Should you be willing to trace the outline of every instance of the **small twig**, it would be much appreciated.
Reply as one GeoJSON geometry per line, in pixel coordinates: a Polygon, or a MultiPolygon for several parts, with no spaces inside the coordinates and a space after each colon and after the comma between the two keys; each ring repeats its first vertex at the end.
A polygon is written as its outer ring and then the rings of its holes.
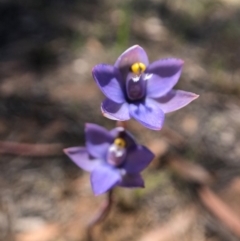
{"type": "Polygon", "coordinates": [[[106,201],[100,209],[99,213],[96,214],[96,215],[90,223],[88,224],[87,229],[87,241],[93,241],[93,234],[92,232],[94,227],[98,224],[102,222],[108,215],[111,209],[113,202],[113,190],[110,190],[107,194],[107,199],[106,201]]]}
{"type": "Polygon", "coordinates": [[[163,136],[167,139],[169,143],[173,145],[174,147],[181,148],[185,146],[186,145],[186,141],[184,137],[181,134],[166,126],[162,129],[162,136],[163,136]]]}
{"type": "Polygon", "coordinates": [[[179,176],[184,180],[188,181],[189,182],[200,184],[205,184],[207,185],[213,183],[214,179],[210,173],[203,167],[195,163],[193,163],[178,157],[172,157],[167,160],[167,165],[179,176]]]}
{"type": "Polygon", "coordinates": [[[212,182],[213,178],[203,167],[194,163],[190,163],[179,158],[172,158],[168,159],[166,164],[183,179],[191,183],[199,184],[196,188],[197,193],[202,203],[208,211],[209,211],[223,223],[236,237],[240,238],[240,219],[235,214],[231,208],[219,198],[217,194],[210,190],[210,189],[207,185],[212,182]]]}
{"type": "Polygon", "coordinates": [[[239,218],[228,205],[223,202],[219,197],[206,186],[200,186],[197,191],[199,197],[201,201],[208,210],[215,216],[224,224],[228,227],[231,232],[239,238],[240,238],[240,220],[239,218]]]}
{"type": "Polygon", "coordinates": [[[41,156],[39,157],[47,156],[51,156],[62,155],[63,144],[30,144],[26,143],[8,142],[0,141],[0,154],[20,155],[21,156],[41,156]]]}

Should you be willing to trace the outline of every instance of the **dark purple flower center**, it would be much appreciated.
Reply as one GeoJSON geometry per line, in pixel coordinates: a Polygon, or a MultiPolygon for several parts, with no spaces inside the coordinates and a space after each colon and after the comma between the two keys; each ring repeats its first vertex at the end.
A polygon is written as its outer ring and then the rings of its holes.
{"type": "Polygon", "coordinates": [[[126,85],[126,91],[129,99],[132,100],[137,100],[141,99],[145,96],[146,90],[146,82],[143,77],[143,75],[135,75],[128,79],[127,78],[126,85]]]}
{"type": "Polygon", "coordinates": [[[107,155],[107,161],[110,165],[117,166],[121,165],[124,161],[126,156],[126,142],[121,138],[116,138],[113,144],[109,147],[107,155]]]}

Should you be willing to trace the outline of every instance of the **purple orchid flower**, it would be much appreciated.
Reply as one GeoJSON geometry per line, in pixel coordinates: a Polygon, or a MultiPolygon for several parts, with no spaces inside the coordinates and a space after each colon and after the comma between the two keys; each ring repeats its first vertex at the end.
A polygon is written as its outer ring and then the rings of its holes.
{"type": "Polygon", "coordinates": [[[91,173],[91,183],[94,194],[99,195],[104,193],[116,186],[129,187],[127,188],[144,187],[144,182],[140,174],[141,171],[147,167],[154,157],[153,153],[145,147],[137,144],[133,137],[122,127],[118,127],[108,132],[105,128],[95,124],[86,124],[85,130],[86,140],[86,147],[73,147],[64,149],[65,154],[69,156],[72,161],[82,169],[91,173]]]}
{"type": "Polygon", "coordinates": [[[173,58],[158,60],[150,64],[146,53],[142,47],[135,45],[125,51],[117,60],[114,65],[100,64],[95,66],[92,71],[93,77],[103,93],[107,98],[102,102],[101,109],[104,116],[110,119],[121,121],[126,121],[132,117],[146,127],[155,130],[159,130],[163,127],[165,113],[168,113],[179,109],[185,106],[198,97],[196,94],[180,90],[171,90],[176,84],[181,74],[182,68],[184,62],[182,60],[173,58]]]}

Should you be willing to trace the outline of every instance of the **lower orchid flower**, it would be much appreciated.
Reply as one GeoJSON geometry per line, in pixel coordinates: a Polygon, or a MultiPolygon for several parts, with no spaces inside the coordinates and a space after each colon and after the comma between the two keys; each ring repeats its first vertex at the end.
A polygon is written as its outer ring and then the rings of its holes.
{"type": "Polygon", "coordinates": [[[104,116],[110,119],[121,121],[125,121],[133,118],[146,127],[155,130],[160,130],[163,126],[165,114],[179,109],[185,106],[198,97],[196,94],[181,90],[174,90],[172,89],[179,80],[184,62],[180,59],[171,58],[158,60],[150,64],[149,63],[148,57],[144,49],[137,45],[135,45],[128,49],[120,55],[114,65],[100,64],[96,65],[92,71],[93,76],[100,89],[107,98],[102,102],[101,109],[104,116]]]}
{"type": "Polygon", "coordinates": [[[132,188],[137,187],[144,187],[144,182],[140,174],[154,158],[154,154],[144,146],[137,144],[131,134],[121,127],[114,128],[113,130],[109,131],[99,125],[93,124],[86,124],[85,130],[86,140],[86,147],[71,147],[64,150],[65,154],[77,165],[84,170],[91,173],[91,183],[94,194],[99,195],[104,193],[117,186],[132,188]]]}

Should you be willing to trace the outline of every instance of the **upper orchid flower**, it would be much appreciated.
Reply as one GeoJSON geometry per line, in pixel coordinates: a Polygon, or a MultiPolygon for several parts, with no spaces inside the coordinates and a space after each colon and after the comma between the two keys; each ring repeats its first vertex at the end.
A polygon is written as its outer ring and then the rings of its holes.
{"type": "Polygon", "coordinates": [[[182,60],[173,58],[158,60],[150,64],[149,63],[147,55],[143,48],[137,45],[135,45],[125,51],[117,60],[114,65],[100,64],[94,67],[92,72],[95,80],[101,90],[107,98],[103,102],[101,106],[103,115],[111,119],[122,121],[126,121],[132,117],[146,127],[155,130],[160,130],[163,125],[165,113],[171,112],[179,109],[185,106],[198,97],[196,94],[180,90],[172,90],[172,89],[178,81],[181,74],[183,64],[182,60]]]}
{"type": "Polygon", "coordinates": [[[71,159],[74,162],[85,171],[91,172],[91,183],[94,194],[97,195],[104,193],[116,186],[129,187],[144,187],[144,182],[140,174],[141,171],[147,167],[149,163],[153,160],[154,156],[146,147],[137,144],[131,135],[121,127],[118,127],[110,131],[108,131],[104,128],[95,124],[87,124],[85,129],[86,141],[86,147],[75,147],[64,149],[64,151],[71,159]]]}

